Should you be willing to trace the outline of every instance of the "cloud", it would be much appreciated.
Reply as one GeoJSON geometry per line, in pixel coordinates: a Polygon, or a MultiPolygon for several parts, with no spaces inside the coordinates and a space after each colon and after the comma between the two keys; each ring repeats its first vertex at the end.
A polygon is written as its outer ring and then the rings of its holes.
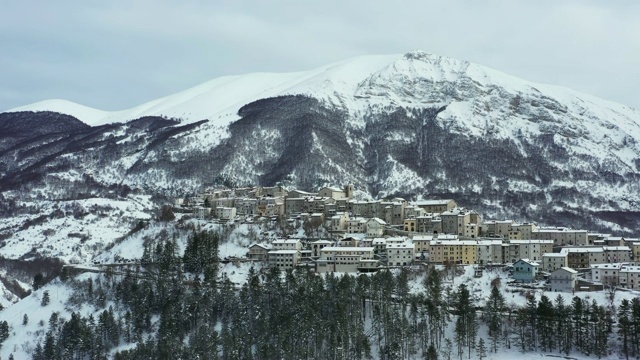
{"type": "Polygon", "coordinates": [[[8,2],[0,14],[0,107],[6,109],[49,98],[64,98],[94,107],[111,110],[121,109],[176,92],[218,76],[261,71],[301,71],[359,55],[401,53],[417,49],[471,61],[532,81],[561,85],[640,108],[640,101],[634,93],[640,80],[636,67],[640,60],[640,27],[634,17],[640,6],[632,2],[568,1],[561,2],[546,0],[535,2],[511,1],[409,1],[398,3],[376,0],[364,2],[328,0],[322,2],[270,1],[86,1],[61,0],[33,5],[26,2],[8,2]]]}

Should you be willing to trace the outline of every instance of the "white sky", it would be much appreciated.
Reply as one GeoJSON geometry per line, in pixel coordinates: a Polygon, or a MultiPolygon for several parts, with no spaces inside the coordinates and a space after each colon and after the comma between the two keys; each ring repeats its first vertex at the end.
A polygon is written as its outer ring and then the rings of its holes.
{"type": "Polygon", "coordinates": [[[219,76],[267,71],[284,72],[306,70],[359,55],[374,54],[399,54],[418,49],[477,63],[532,81],[565,86],[640,109],[638,90],[640,82],[640,2],[631,0],[609,1],[586,0],[390,1],[371,0],[271,1],[142,0],[134,1],[57,0],[53,1],[5,1],[0,9],[0,111],[50,98],[62,98],[104,110],[120,110],[191,87],[219,76]]]}

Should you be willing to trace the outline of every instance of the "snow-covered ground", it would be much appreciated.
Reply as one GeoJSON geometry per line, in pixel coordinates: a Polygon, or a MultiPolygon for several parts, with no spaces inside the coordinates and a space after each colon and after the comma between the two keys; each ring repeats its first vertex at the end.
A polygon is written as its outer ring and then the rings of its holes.
{"type": "Polygon", "coordinates": [[[11,235],[0,250],[0,255],[9,258],[19,258],[31,253],[36,252],[45,257],[57,257],[68,263],[88,263],[107,246],[117,239],[127,234],[138,220],[149,220],[154,207],[147,197],[132,197],[125,200],[98,198],[64,201],[40,201],[27,203],[23,205],[37,209],[34,214],[28,214],[7,218],[0,225],[0,232],[9,232],[11,235]]]}

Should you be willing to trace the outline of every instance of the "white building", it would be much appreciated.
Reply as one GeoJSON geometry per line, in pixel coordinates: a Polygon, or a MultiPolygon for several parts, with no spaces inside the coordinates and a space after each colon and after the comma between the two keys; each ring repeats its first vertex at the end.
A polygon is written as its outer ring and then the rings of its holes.
{"type": "Polygon", "coordinates": [[[619,272],[619,284],[624,287],[635,290],[640,290],[640,266],[623,266],[619,272]]]}
{"type": "Polygon", "coordinates": [[[428,252],[429,251],[429,247],[430,241],[431,241],[435,238],[431,235],[417,235],[412,237],[412,242],[414,245],[414,249],[417,254],[420,254],[424,252],[428,252]]]}
{"type": "Polygon", "coordinates": [[[338,213],[335,215],[331,217],[331,231],[336,232],[342,232],[346,231],[347,227],[347,222],[349,218],[348,214],[345,212],[341,212],[343,213],[338,213]]]}
{"type": "Polygon", "coordinates": [[[612,264],[593,264],[590,266],[591,270],[591,280],[599,282],[605,285],[617,286],[619,283],[619,273],[621,268],[627,264],[619,263],[614,263],[612,264]]]}
{"type": "Polygon", "coordinates": [[[563,267],[568,267],[568,263],[567,259],[568,255],[567,253],[545,253],[542,257],[542,270],[550,273],[555,271],[563,267]]]}
{"type": "Polygon", "coordinates": [[[235,219],[236,215],[236,208],[234,207],[227,207],[219,206],[215,208],[215,213],[217,218],[223,220],[230,220],[235,219]]]}
{"type": "Polygon", "coordinates": [[[301,254],[299,250],[272,250],[268,252],[268,257],[270,266],[278,267],[283,270],[295,268],[300,260],[301,254]]]}
{"type": "Polygon", "coordinates": [[[570,268],[566,267],[561,267],[561,268],[552,272],[547,283],[547,290],[555,292],[573,292],[576,286],[577,276],[578,272],[570,268]]]}
{"type": "Polygon", "coordinates": [[[301,251],[302,249],[302,244],[300,240],[296,239],[277,239],[279,240],[274,240],[272,243],[273,250],[294,250],[301,251]]]}
{"type": "Polygon", "coordinates": [[[372,237],[378,237],[383,235],[384,233],[384,228],[386,224],[386,222],[379,218],[375,217],[370,219],[366,222],[366,232],[367,236],[372,237]]]}
{"type": "Polygon", "coordinates": [[[477,256],[476,260],[477,264],[485,265],[488,264],[498,264],[502,263],[502,240],[496,239],[482,239],[477,241],[477,256]]]}
{"type": "Polygon", "coordinates": [[[415,257],[414,244],[406,242],[400,243],[391,243],[387,242],[386,247],[387,258],[389,266],[404,266],[411,265],[415,257]]]}
{"type": "Polygon", "coordinates": [[[364,218],[360,217],[355,217],[357,218],[349,219],[347,222],[347,233],[366,233],[366,224],[367,222],[364,218]]]}
{"type": "Polygon", "coordinates": [[[355,272],[362,268],[366,271],[377,269],[378,262],[374,258],[374,251],[373,247],[324,247],[321,251],[321,257],[316,263],[316,270],[318,273],[331,272],[355,272]]]}

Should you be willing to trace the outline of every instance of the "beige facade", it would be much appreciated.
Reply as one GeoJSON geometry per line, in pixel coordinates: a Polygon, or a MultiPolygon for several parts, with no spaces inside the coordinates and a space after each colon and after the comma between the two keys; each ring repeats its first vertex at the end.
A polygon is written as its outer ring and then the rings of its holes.
{"type": "Polygon", "coordinates": [[[473,223],[469,223],[465,225],[464,231],[464,235],[465,237],[475,239],[473,238],[478,238],[480,233],[480,226],[477,225],[479,224],[473,223]]]}
{"type": "Polygon", "coordinates": [[[565,228],[542,228],[532,231],[532,239],[549,240],[554,240],[554,245],[566,246],[567,245],[587,245],[588,241],[588,234],[587,230],[576,230],[565,228]]]}
{"type": "Polygon", "coordinates": [[[439,215],[431,214],[416,217],[416,222],[417,232],[424,233],[436,233],[434,234],[442,233],[442,223],[439,215]]]}
{"type": "Polygon", "coordinates": [[[306,198],[301,197],[299,198],[287,197],[285,200],[285,211],[287,215],[298,214],[306,211],[306,198]]]}
{"type": "Polygon", "coordinates": [[[462,236],[464,236],[465,229],[466,225],[470,223],[470,216],[469,212],[463,210],[457,209],[453,209],[440,214],[440,216],[442,223],[442,232],[446,234],[456,234],[462,236]]]}
{"type": "Polygon", "coordinates": [[[503,263],[501,250],[502,246],[502,240],[487,240],[483,239],[477,241],[477,264],[483,265],[490,264],[499,264],[503,263]]]}
{"type": "Polygon", "coordinates": [[[417,230],[417,222],[416,218],[405,218],[404,221],[404,231],[411,233],[416,232],[417,230]]]}
{"type": "Polygon", "coordinates": [[[591,265],[596,264],[600,264],[607,263],[606,258],[604,251],[602,247],[566,247],[561,250],[561,253],[567,253],[568,255],[567,261],[570,268],[575,269],[579,269],[590,268],[591,265]]]}
{"type": "Polygon", "coordinates": [[[445,199],[443,200],[420,200],[413,203],[413,205],[424,209],[428,213],[442,213],[448,211],[457,207],[457,203],[451,199],[445,199]]]}
{"type": "Polygon", "coordinates": [[[342,189],[335,187],[324,187],[318,191],[318,196],[323,197],[337,199],[342,199],[347,198],[347,195],[344,189],[342,189]]]}
{"type": "Polygon", "coordinates": [[[415,235],[412,239],[412,243],[414,244],[414,248],[416,253],[428,252],[430,250],[429,247],[430,241],[431,241],[435,238],[431,235],[415,235]]]}
{"type": "Polygon", "coordinates": [[[462,264],[476,264],[477,258],[477,241],[473,240],[459,240],[443,241],[438,239],[430,241],[430,262],[441,264],[447,263],[462,264]]]}
{"type": "Polygon", "coordinates": [[[236,216],[236,208],[234,207],[216,207],[215,210],[215,214],[216,218],[223,220],[230,220],[235,218],[236,216]]]}
{"type": "Polygon", "coordinates": [[[271,243],[273,250],[294,250],[301,251],[302,249],[302,244],[300,240],[292,239],[277,239],[279,240],[275,240],[271,243]]]}
{"type": "Polygon", "coordinates": [[[626,246],[602,246],[605,254],[605,261],[608,263],[625,263],[631,261],[631,249],[626,246]]]}
{"type": "Polygon", "coordinates": [[[283,215],[285,212],[285,208],[284,199],[282,198],[266,197],[262,197],[257,200],[257,204],[258,214],[261,216],[268,216],[266,217],[283,215]]]}
{"type": "Polygon", "coordinates": [[[544,253],[542,257],[542,270],[550,273],[559,269],[563,267],[568,267],[568,257],[567,253],[544,253]]]}
{"type": "Polygon", "coordinates": [[[640,266],[625,266],[620,269],[619,274],[619,285],[634,290],[640,290],[640,266]]]}
{"type": "Polygon", "coordinates": [[[356,217],[358,218],[353,218],[348,220],[347,223],[347,233],[366,233],[366,226],[367,220],[361,217],[356,217]]]}
{"type": "Polygon", "coordinates": [[[506,239],[509,239],[509,235],[512,231],[512,225],[515,224],[513,220],[498,220],[500,221],[495,221],[495,230],[494,235],[497,235],[502,236],[506,239]]]}
{"type": "Polygon", "coordinates": [[[551,253],[553,250],[553,241],[549,240],[509,240],[509,256],[507,260],[509,262],[514,262],[519,259],[529,259],[536,262],[542,261],[542,255],[546,253],[551,253]]]}

